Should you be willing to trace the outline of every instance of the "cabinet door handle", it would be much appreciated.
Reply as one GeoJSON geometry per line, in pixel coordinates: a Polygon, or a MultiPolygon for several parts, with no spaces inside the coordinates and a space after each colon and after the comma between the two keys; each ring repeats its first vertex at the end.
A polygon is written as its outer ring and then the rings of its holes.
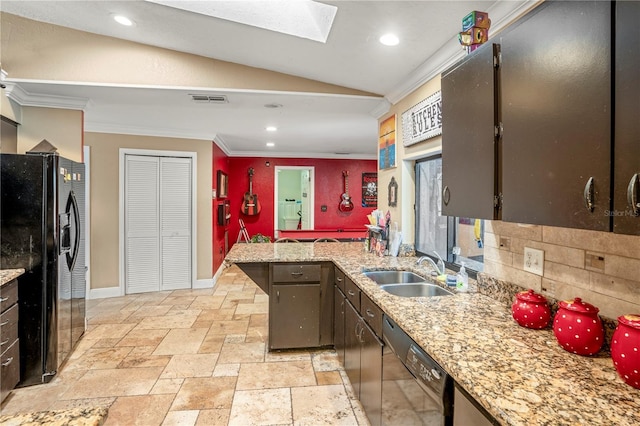
{"type": "Polygon", "coordinates": [[[450,200],[450,190],[448,186],[445,186],[443,189],[442,193],[443,197],[443,202],[445,206],[449,204],[450,200]]]}
{"type": "Polygon", "coordinates": [[[594,181],[593,177],[590,177],[587,182],[585,186],[583,195],[585,204],[585,206],[589,212],[594,212],[594,188],[593,181],[594,181]]]}
{"type": "Polygon", "coordinates": [[[279,290],[277,291],[276,292],[276,298],[278,304],[280,300],[280,294],[279,290]]]}
{"type": "Polygon", "coordinates": [[[1,342],[0,341],[0,346],[3,346],[9,342],[9,339],[7,339],[5,340],[1,342]]]}
{"type": "Polygon", "coordinates": [[[369,316],[371,318],[375,318],[375,314],[373,313],[372,312],[368,307],[365,312],[366,312],[367,316],[369,316]]]}
{"type": "Polygon", "coordinates": [[[359,337],[360,333],[358,330],[359,326],[361,326],[361,325],[360,321],[358,321],[355,326],[355,333],[356,339],[357,337],[359,341],[359,337]]]}
{"type": "Polygon", "coordinates": [[[0,322],[0,327],[4,326],[8,324],[9,324],[10,321],[8,320],[3,321],[1,324],[0,322]]]}
{"type": "Polygon", "coordinates": [[[10,365],[13,360],[13,357],[9,357],[6,361],[1,364],[2,367],[6,367],[10,365]]]}
{"type": "Polygon", "coordinates": [[[640,173],[635,173],[632,177],[628,185],[627,192],[627,200],[633,214],[636,216],[640,215],[640,203],[638,199],[638,187],[640,187],[638,183],[640,180],[640,173]]]}
{"type": "Polygon", "coordinates": [[[3,302],[5,302],[9,300],[9,298],[7,297],[0,297],[0,303],[3,302]]]}

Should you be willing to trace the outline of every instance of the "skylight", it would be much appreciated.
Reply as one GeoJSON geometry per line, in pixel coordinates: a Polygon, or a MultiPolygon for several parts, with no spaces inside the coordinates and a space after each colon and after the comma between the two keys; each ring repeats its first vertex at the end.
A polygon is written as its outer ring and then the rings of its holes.
{"type": "Polygon", "coordinates": [[[248,25],[320,42],[326,43],[337,10],[336,6],[319,3],[311,0],[289,0],[207,1],[146,0],[146,1],[200,14],[248,25]]]}

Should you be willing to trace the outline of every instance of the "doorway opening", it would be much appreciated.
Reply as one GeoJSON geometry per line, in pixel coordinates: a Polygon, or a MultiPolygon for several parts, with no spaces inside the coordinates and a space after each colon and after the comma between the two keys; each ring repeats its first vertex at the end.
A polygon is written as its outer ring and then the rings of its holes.
{"type": "Polygon", "coordinates": [[[315,172],[314,167],[300,166],[275,166],[274,199],[274,234],[277,239],[279,230],[314,229],[314,178],[315,172]]]}

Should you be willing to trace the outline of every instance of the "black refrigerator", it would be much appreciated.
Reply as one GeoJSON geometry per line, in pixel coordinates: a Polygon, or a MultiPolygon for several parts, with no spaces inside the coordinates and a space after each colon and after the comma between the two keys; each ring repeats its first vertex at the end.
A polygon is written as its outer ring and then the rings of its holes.
{"type": "Polygon", "coordinates": [[[85,327],[86,268],[84,239],[85,221],[85,184],[84,165],[61,157],[55,153],[0,154],[0,212],[0,269],[24,268],[25,272],[18,280],[20,367],[20,378],[19,387],[49,382],[84,333],[85,327]]]}

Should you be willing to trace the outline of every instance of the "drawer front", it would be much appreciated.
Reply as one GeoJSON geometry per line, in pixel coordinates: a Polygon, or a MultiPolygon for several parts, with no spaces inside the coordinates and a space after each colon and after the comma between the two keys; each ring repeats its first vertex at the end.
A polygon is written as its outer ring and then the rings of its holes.
{"type": "Polygon", "coordinates": [[[358,312],[360,312],[360,294],[361,292],[359,288],[352,280],[345,276],[345,294],[347,298],[358,312]]]}
{"type": "Polygon", "coordinates": [[[16,386],[20,379],[19,346],[19,342],[17,339],[0,357],[0,402],[5,399],[9,392],[16,386]]]}
{"type": "Polygon", "coordinates": [[[18,337],[18,304],[14,304],[11,308],[1,314],[0,315],[0,353],[3,353],[18,337]]]}
{"type": "Polygon", "coordinates": [[[345,290],[345,276],[344,272],[337,267],[335,267],[334,270],[334,283],[344,294],[345,290]]]}
{"type": "Polygon", "coordinates": [[[366,321],[378,337],[382,339],[382,317],[383,312],[366,294],[362,293],[361,296],[361,315],[366,321]]]}
{"type": "Polygon", "coordinates": [[[0,312],[4,312],[6,310],[11,306],[17,302],[18,298],[18,290],[17,281],[15,278],[14,280],[6,284],[0,288],[0,312]]]}
{"type": "Polygon", "coordinates": [[[293,282],[297,283],[302,282],[320,282],[321,276],[321,264],[273,264],[273,282],[293,282]]]}

